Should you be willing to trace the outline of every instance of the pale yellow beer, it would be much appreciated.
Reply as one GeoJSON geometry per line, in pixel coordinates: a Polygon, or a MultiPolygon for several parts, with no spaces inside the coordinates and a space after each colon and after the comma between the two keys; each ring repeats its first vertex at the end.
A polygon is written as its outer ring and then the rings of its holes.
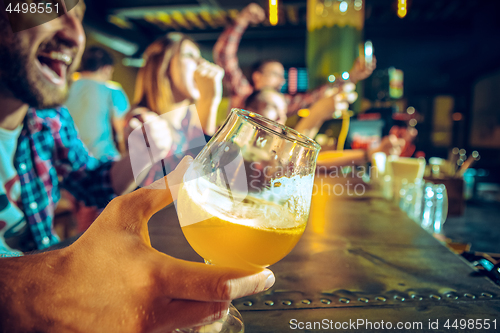
{"type": "MultiPolygon", "coordinates": [[[[292,250],[299,240],[305,229],[306,220],[297,222],[293,221],[294,217],[285,208],[274,203],[248,196],[240,205],[246,208],[245,217],[240,218],[222,213],[216,209],[207,210],[207,205],[215,206],[214,203],[221,205],[220,200],[212,200],[212,204],[205,203],[201,205],[193,200],[184,186],[180,186],[177,209],[181,222],[182,230],[188,242],[199,255],[212,264],[255,271],[275,263],[283,258],[292,250]],[[198,220],[194,223],[182,220],[191,218],[198,220]],[[279,228],[280,225],[289,227],[279,228]]],[[[212,193],[207,195],[214,199],[216,194],[212,193]]]]}

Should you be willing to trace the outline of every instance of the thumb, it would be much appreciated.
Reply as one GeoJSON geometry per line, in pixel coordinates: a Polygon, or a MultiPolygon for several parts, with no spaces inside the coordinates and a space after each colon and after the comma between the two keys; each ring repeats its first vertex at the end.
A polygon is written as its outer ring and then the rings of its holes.
{"type": "Polygon", "coordinates": [[[268,289],[275,283],[275,277],[272,271],[265,269],[259,272],[255,272],[245,271],[228,267],[223,267],[194,262],[190,262],[166,256],[158,257],[158,262],[153,266],[157,268],[157,273],[159,284],[159,292],[163,293],[174,299],[179,299],[201,301],[229,301],[238,298],[258,293],[268,289]]]}

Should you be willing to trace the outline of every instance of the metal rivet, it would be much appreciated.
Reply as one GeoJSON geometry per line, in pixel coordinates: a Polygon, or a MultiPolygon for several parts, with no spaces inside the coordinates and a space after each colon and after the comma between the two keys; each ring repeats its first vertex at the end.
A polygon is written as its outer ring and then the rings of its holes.
{"type": "Polygon", "coordinates": [[[489,293],[484,292],[482,293],[481,294],[482,297],[493,298],[493,295],[489,293]]]}
{"type": "Polygon", "coordinates": [[[459,298],[458,295],[457,295],[450,293],[445,295],[446,297],[451,299],[455,299],[455,300],[459,298]]]}
{"type": "Polygon", "coordinates": [[[347,298],[341,298],[338,300],[342,303],[346,303],[346,304],[350,302],[351,301],[347,298]]]}
{"type": "Polygon", "coordinates": [[[386,300],[386,298],[384,297],[379,296],[374,299],[378,301],[385,302],[386,300]]]}
{"type": "Polygon", "coordinates": [[[405,302],[405,298],[397,295],[393,297],[395,298],[395,299],[403,302],[404,300],[405,302]]]}
{"type": "Polygon", "coordinates": [[[431,294],[430,297],[431,298],[435,300],[441,300],[441,297],[437,295],[431,294]]]}
{"type": "Polygon", "coordinates": [[[369,299],[367,298],[361,297],[363,298],[359,298],[358,301],[366,303],[370,302],[369,301],[369,299]]]}
{"type": "Polygon", "coordinates": [[[464,296],[470,298],[474,299],[477,297],[474,295],[469,293],[465,293],[464,296]]]}
{"type": "Polygon", "coordinates": [[[301,303],[306,304],[311,304],[311,301],[307,299],[305,299],[301,301],[301,303]]]}
{"type": "Polygon", "coordinates": [[[250,301],[247,301],[242,304],[245,306],[249,306],[249,307],[253,305],[254,304],[250,301]]]}
{"type": "Polygon", "coordinates": [[[265,305],[272,306],[274,305],[274,302],[271,300],[267,300],[263,303],[265,303],[265,305]]]}
{"type": "Polygon", "coordinates": [[[419,295],[415,294],[413,294],[410,296],[414,299],[419,301],[423,300],[423,297],[419,295]]]}
{"type": "Polygon", "coordinates": [[[282,304],[285,305],[289,306],[292,305],[292,301],[288,300],[286,300],[282,301],[282,304]]]}

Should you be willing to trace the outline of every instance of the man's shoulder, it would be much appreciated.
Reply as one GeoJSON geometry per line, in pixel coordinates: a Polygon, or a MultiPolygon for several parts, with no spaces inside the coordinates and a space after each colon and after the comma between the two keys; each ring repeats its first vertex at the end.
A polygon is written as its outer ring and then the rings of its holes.
{"type": "Polygon", "coordinates": [[[117,82],[113,81],[107,81],[101,84],[105,85],[108,89],[109,89],[117,91],[123,91],[123,88],[121,84],[117,82]]]}

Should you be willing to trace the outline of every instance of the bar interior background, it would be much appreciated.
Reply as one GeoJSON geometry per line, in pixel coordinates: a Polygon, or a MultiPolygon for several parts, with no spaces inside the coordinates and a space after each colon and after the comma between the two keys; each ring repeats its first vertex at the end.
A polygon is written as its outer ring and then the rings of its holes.
{"type": "MultiPolygon", "coordinates": [[[[419,132],[415,150],[424,152],[427,157],[447,157],[448,151],[454,147],[480,151],[481,159],[476,165],[475,185],[476,196],[468,204],[465,215],[448,221],[445,227],[448,236],[459,242],[472,243],[476,251],[500,252],[497,241],[500,237],[500,229],[495,222],[500,198],[500,176],[498,172],[500,164],[500,99],[500,22],[497,18],[500,4],[497,0],[480,1],[458,0],[406,0],[406,13],[401,13],[401,0],[277,0],[279,22],[273,26],[267,20],[261,24],[251,26],[243,36],[238,54],[241,68],[247,72],[252,63],[259,59],[271,58],[280,60],[286,69],[297,68],[299,91],[327,82],[330,76],[349,69],[360,41],[371,40],[377,57],[377,71],[362,85],[358,86],[359,100],[352,108],[356,113],[370,109],[392,109],[403,114],[415,109],[418,116],[416,126],[419,132]],[[389,67],[401,70],[404,75],[403,96],[397,99],[388,97],[388,91],[375,87],[387,75],[389,67]],[[320,22],[320,34],[316,33],[308,24],[308,15],[316,15],[316,21],[341,7],[347,4],[347,21],[340,24],[320,22]],[[315,67],[310,54],[326,58],[342,58],[336,63],[321,63],[315,67]],[[330,39],[344,49],[324,48],[330,39]],[[361,11],[354,10],[361,5],[361,11]]],[[[114,76],[132,100],[135,79],[142,52],[157,37],[171,31],[179,31],[188,35],[200,45],[203,57],[212,60],[212,48],[220,33],[250,1],[216,0],[86,0],[87,10],[84,21],[89,45],[100,45],[109,49],[118,61],[114,76]]],[[[221,105],[220,120],[224,119],[228,101],[221,105]]],[[[270,2],[255,0],[268,11],[270,2]]]]}

